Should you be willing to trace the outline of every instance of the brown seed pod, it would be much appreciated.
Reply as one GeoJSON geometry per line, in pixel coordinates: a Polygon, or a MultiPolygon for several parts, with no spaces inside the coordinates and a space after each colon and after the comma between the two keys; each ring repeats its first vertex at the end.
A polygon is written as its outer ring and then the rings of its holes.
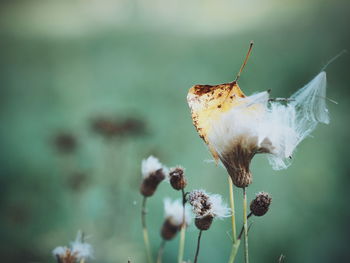
{"type": "Polygon", "coordinates": [[[180,228],[179,226],[172,223],[171,218],[170,220],[169,218],[164,221],[161,231],[161,235],[164,240],[169,240],[173,239],[176,235],[180,228]]]}
{"type": "Polygon", "coordinates": [[[253,200],[252,201],[250,205],[250,209],[253,215],[258,216],[262,216],[266,214],[269,209],[272,199],[270,195],[268,193],[264,192],[261,192],[257,194],[255,199],[253,200]]]}
{"type": "Polygon", "coordinates": [[[165,175],[164,174],[163,169],[158,169],[158,170],[154,172],[147,177],[143,180],[140,188],[140,192],[143,196],[148,197],[153,195],[157,188],[160,182],[165,179],[165,175]]]}
{"type": "Polygon", "coordinates": [[[197,218],[195,219],[195,223],[196,227],[200,230],[208,230],[210,227],[213,221],[214,216],[208,215],[203,217],[197,218]]]}
{"type": "Polygon", "coordinates": [[[176,168],[172,168],[169,174],[170,179],[170,183],[172,187],[176,190],[180,190],[185,188],[187,184],[186,177],[185,179],[184,173],[184,169],[181,167],[174,167],[176,168]]]}

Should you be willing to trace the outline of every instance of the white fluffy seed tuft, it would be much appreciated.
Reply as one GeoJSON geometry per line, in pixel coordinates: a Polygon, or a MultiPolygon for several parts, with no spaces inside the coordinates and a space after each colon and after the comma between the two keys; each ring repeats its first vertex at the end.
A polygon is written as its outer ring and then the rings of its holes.
{"type": "Polygon", "coordinates": [[[229,217],[232,215],[231,210],[223,201],[222,198],[222,196],[218,194],[212,194],[209,196],[209,200],[212,204],[212,207],[211,212],[214,216],[214,217],[222,219],[221,218],[229,217]]]}
{"type": "Polygon", "coordinates": [[[162,163],[155,157],[151,155],[147,159],[143,159],[142,162],[141,168],[142,176],[143,178],[147,178],[149,176],[153,173],[160,169],[166,169],[166,167],[162,165],[162,163]]]}
{"type": "Polygon", "coordinates": [[[221,195],[217,194],[210,194],[203,190],[193,190],[189,195],[189,203],[191,204],[193,212],[197,218],[201,218],[210,215],[216,218],[222,218],[231,216],[231,210],[223,201],[221,195]]]}
{"type": "Polygon", "coordinates": [[[55,257],[56,256],[64,257],[62,256],[66,255],[67,251],[68,251],[70,250],[66,247],[61,246],[57,247],[54,249],[53,249],[52,253],[55,257]]]}
{"type": "MultiPolygon", "coordinates": [[[[165,198],[164,201],[164,214],[165,218],[170,220],[173,224],[177,226],[181,226],[183,221],[183,206],[181,200],[179,199],[173,201],[172,202],[170,198],[165,198]]],[[[186,204],[185,207],[185,222],[187,226],[190,225],[191,221],[191,210],[188,204],[186,204]]]]}
{"type": "Polygon", "coordinates": [[[56,258],[57,256],[64,262],[69,258],[73,258],[69,260],[75,259],[73,260],[78,261],[94,258],[93,257],[93,247],[88,243],[84,242],[82,232],[79,231],[77,235],[76,240],[70,243],[70,247],[66,247],[60,246],[53,249],[52,253],[56,258]]]}
{"type": "Polygon", "coordinates": [[[93,258],[93,250],[92,246],[88,243],[84,242],[83,238],[83,234],[79,231],[78,233],[75,241],[71,242],[71,248],[72,254],[74,254],[77,258],[79,260],[91,258],[93,258]]]}
{"type": "Polygon", "coordinates": [[[221,159],[225,158],[225,154],[234,148],[239,144],[241,148],[248,148],[247,154],[252,155],[259,153],[269,153],[269,162],[275,170],[286,169],[290,163],[290,158],[298,144],[308,136],[316,127],[318,123],[329,124],[329,117],[326,105],[326,73],[322,70],[314,79],[283,102],[279,101],[269,101],[269,96],[268,92],[263,92],[243,98],[239,101],[239,105],[234,107],[223,115],[219,120],[215,120],[211,125],[212,129],[208,132],[208,138],[209,142],[218,153],[221,159]]]}

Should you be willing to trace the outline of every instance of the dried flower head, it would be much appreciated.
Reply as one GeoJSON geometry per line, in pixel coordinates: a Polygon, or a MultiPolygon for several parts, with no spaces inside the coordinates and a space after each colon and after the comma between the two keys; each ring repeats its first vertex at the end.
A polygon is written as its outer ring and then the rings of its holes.
{"type": "Polygon", "coordinates": [[[88,243],[84,242],[83,234],[79,231],[78,233],[75,241],[71,242],[70,247],[65,247],[61,246],[57,247],[52,251],[53,255],[57,258],[58,262],[59,263],[74,263],[79,262],[83,260],[91,259],[93,256],[93,250],[92,246],[88,243]]]}
{"type": "Polygon", "coordinates": [[[174,168],[171,168],[169,173],[170,183],[172,187],[176,190],[180,190],[185,188],[187,184],[187,181],[184,174],[184,168],[178,166],[174,168]]]}
{"type": "Polygon", "coordinates": [[[121,119],[106,117],[100,117],[92,120],[91,126],[93,131],[102,136],[108,139],[111,139],[117,137],[125,137],[145,135],[146,131],[146,123],[142,120],[131,116],[126,118],[121,119]]]}
{"type": "Polygon", "coordinates": [[[268,211],[272,200],[271,196],[269,194],[265,192],[260,192],[256,194],[256,198],[253,200],[252,201],[250,205],[250,209],[253,215],[257,216],[261,216],[265,215],[268,211]]]}
{"type": "Polygon", "coordinates": [[[262,92],[249,96],[245,96],[239,87],[236,81],[224,84],[211,86],[207,85],[197,85],[191,88],[188,94],[187,99],[192,112],[193,122],[200,136],[207,144],[215,160],[220,159],[226,168],[234,183],[238,187],[247,187],[252,181],[252,176],[249,167],[251,161],[255,154],[262,153],[268,153],[273,169],[283,169],[288,167],[290,158],[297,145],[313,131],[319,122],[329,124],[329,119],[325,101],[326,93],[326,74],[323,70],[309,83],[286,100],[269,100],[269,92],[262,92]]]}
{"type": "Polygon", "coordinates": [[[195,223],[196,227],[200,230],[208,230],[210,227],[213,221],[214,217],[210,215],[205,216],[200,218],[195,218],[195,223]]]}
{"type": "Polygon", "coordinates": [[[196,227],[202,230],[208,230],[214,218],[220,218],[227,217],[231,215],[231,210],[227,206],[227,205],[223,203],[221,195],[215,194],[209,194],[202,190],[193,190],[189,195],[188,200],[191,206],[192,206],[192,210],[196,217],[195,221],[196,227]]]}
{"type": "Polygon", "coordinates": [[[92,258],[93,254],[93,250],[92,246],[88,243],[84,242],[84,237],[82,232],[80,230],[78,233],[75,241],[71,242],[71,250],[78,260],[79,261],[83,260],[84,259],[92,258]]]}
{"type": "Polygon", "coordinates": [[[170,240],[175,237],[177,233],[181,228],[183,222],[188,226],[191,222],[191,213],[189,205],[185,205],[185,214],[182,212],[184,212],[182,202],[179,200],[172,201],[168,198],[167,197],[164,201],[165,220],[162,227],[161,231],[161,235],[164,240],[170,240]]]}
{"type": "Polygon", "coordinates": [[[160,182],[165,179],[166,169],[159,161],[158,159],[152,156],[147,157],[149,158],[143,160],[141,169],[143,181],[142,182],[140,189],[141,194],[147,197],[152,196],[156,190],[160,182]]]}
{"type": "Polygon", "coordinates": [[[77,261],[77,259],[70,249],[66,247],[56,247],[52,252],[55,258],[57,259],[57,263],[76,263],[77,261]]]}
{"type": "Polygon", "coordinates": [[[105,138],[109,139],[114,137],[119,134],[120,130],[120,128],[116,122],[115,120],[105,117],[100,117],[93,120],[92,119],[91,127],[93,131],[102,136],[105,138]]]}
{"type": "Polygon", "coordinates": [[[145,135],[146,133],[146,123],[141,119],[140,119],[133,117],[129,117],[119,122],[120,129],[121,131],[121,135],[128,136],[136,136],[145,135]]]}

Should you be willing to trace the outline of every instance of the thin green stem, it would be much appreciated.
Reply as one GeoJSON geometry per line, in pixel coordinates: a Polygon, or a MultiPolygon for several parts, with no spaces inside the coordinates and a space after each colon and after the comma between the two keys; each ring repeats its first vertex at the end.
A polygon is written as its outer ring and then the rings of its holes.
{"type": "Polygon", "coordinates": [[[233,263],[236,257],[240,244],[240,239],[238,239],[233,243],[232,247],[230,257],[228,262],[231,263],[233,263]]]}
{"type": "MultiPolygon", "coordinates": [[[[237,254],[240,245],[242,234],[243,236],[244,229],[244,225],[243,225],[239,234],[235,242],[233,243],[229,260],[229,263],[233,263],[237,254]]],[[[247,217],[248,220],[252,215],[252,213],[251,211],[247,217]]],[[[248,229],[249,231],[249,228],[248,229]]]]}
{"type": "Polygon", "coordinates": [[[230,176],[228,176],[229,186],[230,204],[232,215],[231,219],[232,225],[232,229],[233,243],[235,243],[237,239],[236,235],[236,231],[235,214],[234,196],[233,189],[233,185],[232,180],[230,176]]]}
{"type": "Polygon", "coordinates": [[[141,217],[142,223],[143,235],[145,246],[147,257],[148,263],[153,263],[153,260],[150,245],[149,239],[148,232],[146,224],[146,205],[147,197],[144,196],[142,203],[142,208],[141,217]]]}
{"type": "MultiPolygon", "coordinates": [[[[238,236],[239,241],[240,240],[243,234],[244,230],[244,225],[243,225],[238,236]]],[[[250,212],[247,217],[248,220],[253,214],[251,213],[253,212],[250,212]]],[[[251,225],[248,227],[248,234],[251,226],[251,225]]]]}
{"type": "Polygon", "coordinates": [[[279,258],[278,263],[283,263],[285,258],[285,257],[282,253],[279,258]]]}
{"type": "Polygon", "coordinates": [[[243,215],[244,233],[244,249],[245,263],[249,263],[249,259],[248,244],[248,233],[247,216],[247,199],[246,188],[243,188],[243,215]]]}
{"type": "Polygon", "coordinates": [[[178,263],[182,263],[183,261],[184,250],[185,240],[186,227],[187,226],[183,225],[180,232],[180,236],[178,258],[178,263]]]}
{"type": "Polygon", "coordinates": [[[185,218],[185,207],[186,201],[184,189],[180,189],[182,190],[182,195],[183,213],[183,217],[181,229],[180,234],[179,248],[178,255],[178,263],[182,263],[183,261],[184,250],[185,244],[186,225],[185,218]]]}
{"type": "Polygon", "coordinates": [[[163,240],[162,241],[159,248],[158,252],[157,263],[161,263],[162,262],[162,258],[164,249],[166,242],[167,241],[163,240]]]}
{"type": "Polygon", "coordinates": [[[197,263],[200,246],[200,242],[202,233],[202,231],[201,229],[198,236],[197,247],[195,256],[194,263],[197,263]]]}

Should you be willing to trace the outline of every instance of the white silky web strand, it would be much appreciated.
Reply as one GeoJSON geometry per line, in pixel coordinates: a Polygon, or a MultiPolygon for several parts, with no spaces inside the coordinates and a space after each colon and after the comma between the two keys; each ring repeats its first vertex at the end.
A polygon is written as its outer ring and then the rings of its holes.
{"type": "Polygon", "coordinates": [[[288,168],[290,162],[286,159],[290,156],[299,143],[307,137],[316,127],[319,122],[329,124],[329,117],[328,110],[326,106],[326,73],[322,71],[306,85],[291,96],[287,105],[283,105],[277,102],[271,102],[270,109],[271,119],[278,123],[280,123],[279,128],[284,127],[281,131],[278,132],[280,135],[276,146],[276,140],[274,146],[280,149],[280,152],[274,155],[269,155],[269,161],[273,168],[277,170],[288,168]]]}

